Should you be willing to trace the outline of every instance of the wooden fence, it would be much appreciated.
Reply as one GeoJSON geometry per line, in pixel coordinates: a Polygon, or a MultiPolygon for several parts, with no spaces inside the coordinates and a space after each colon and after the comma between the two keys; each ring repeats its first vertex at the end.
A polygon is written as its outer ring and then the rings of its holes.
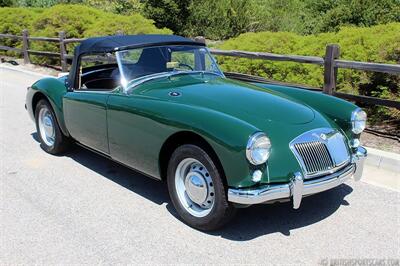
{"type": "MultiPolygon", "coordinates": [[[[322,89],[324,93],[332,95],[359,103],[374,105],[379,105],[396,108],[400,110],[400,102],[391,100],[374,97],[341,93],[336,91],[337,71],[340,68],[379,72],[397,75],[400,75],[400,64],[384,64],[376,63],[340,60],[340,50],[339,46],[333,44],[326,47],[325,57],[273,54],[273,53],[226,50],[210,49],[212,54],[220,56],[225,56],[276,61],[281,61],[301,63],[318,65],[324,68],[324,85],[322,89]]],[[[21,36],[6,34],[0,34],[0,38],[8,38],[22,41],[22,48],[18,48],[5,46],[0,46],[0,50],[7,51],[13,51],[22,54],[26,64],[30,63],[30,55],[34,55],[52,57],[59,57],[61,68],[64,72],[68,70],[68,60],[72,59],[73,55],[67,53],[67,45],[71,43],[75,43],[83,41],[84,39],[73,38],[67,39],[65,32],[60,32],[58,38],[38,37],[31,37],[26,29],[21,36]],[[31,50],[29,45],[31,41],[41,41],[59,43],[59,52],[39,51],[31,50]]],[[[236,78],[246,80],[250,80],[255,77],[230,73],[236,78]]],[[[196,37],[195,40],[201,42],[205,42],[204,37],[196,37]]],[[[122,31],[117,31],[116,35],[122,35],[122,31]]],[[[256,77],[259,81],[265,81],[264,79],[256,77]]]]}

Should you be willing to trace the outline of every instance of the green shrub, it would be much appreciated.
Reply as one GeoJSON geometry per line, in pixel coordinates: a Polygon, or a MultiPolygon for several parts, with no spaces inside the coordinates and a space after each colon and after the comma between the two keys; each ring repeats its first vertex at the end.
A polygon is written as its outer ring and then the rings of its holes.
{"type": "MultiPolygon", "coordinates": [[[[42,11],[39,9],[29,9],[29,10],[22,8],[10,8],[6,7],[4,8],[0,8],[0,33],[6,33],[16,35],[22,35],[22,31],[26,28],[29,32],[33,32],[32,23],[38,16],[42,11]]],[[[8,38],[0,38],[0,45],[10,47],[21,48],[22,44],[21,40],[8,38]]],[[[7,52],[8,55],[13,56],[19,56],[19,53],[13,52],[7,52]]],[[[0,53],[6,53],[0,51],[0,53]]]]}
{"type": "MultiPolygon", "coordinates": [[[[399,64],[400,62],[400,22],[366,28],[346,27],[335,33],[326,33],[315,35],[302,36],[292,33],[279,32],[275,33],[270,32],[250,33],[243,34],[216,46],[222,49],[267,52],[281,54],[308,55],[324,57],[326,45],[332,43],[339,44],[341,51],[341,59],[360,61],[399,64]]],[[[323,68],[315,65],[259,60],[240,59],[229,57],[218,57],[218,60],[224,71],[240,72],[264,77],[275,80],[303,84],[318,87],[323,87],[323,68]]],[[[340,69],[338,73],[338,90],[344,92],[392,99],[400,101],[400,77],[388,74],[340,69]]],[[[399,110],[379,109],[379,112],[400,119],[399,110]]]]}
{"type": "MultiPolygon", "coordinates": [[[[32,23],[37,17],[39,13],[40,15],[41,10],[37,9],[14,8],[13,8],[6,7],[4,8],[0,8],[0,33],[6,33],[16,35],[21,35],[23,30],[27,29],[32,32],[32,23]]],[[[13,46],[17,43],[15,40],[7,39],[0,39],[1,45],[13,46]]]]}
{"type": "Polygon", "coordinates": [[[88,37],[102,35],[111,35],[115,34],[118,30],[122,30],[124,34],[171,34],[172,32],[168,29],[158,29],[153,25],[152,21],[143,17],[139,14],[133,14],[128,16],[111,14],[107,14],[96,21],[85,33],[85,37],[88,37]]]}
{"type": "MultiPolygon", "coordinates": [[[[167,29],[157,29],[154,25],[153,21],[145,18],[137,13],[129,15],[120,15],[109,13],[90,7],[83,5],[56,5],[52,7],[44,9],[37,8],[33,9],[29,8],[0,8],[0,32],[17,35],[21,35],[23,29],[28,29],[31,36],[58,37],[60,31],[65,31],[67,38],[83,38],[95,36],[116,34],[117,30],[122,30],[124,34],[148,34],[152,33],[167,34],[172,32],[167,29]]],[[[31,50],[59,52],[59,43],[32,41],[30,46],[31,50]]],[[[59,64],[58,59],[38,56],[32,56],[33,63],[50,64],[59,64]]],[[[0,45],[5,45],[15,47],[21,47],[20,41],[0,39],[0,45]]],[[[67,48],[71,54],[75,45],[70,43],[67,48]]]]}

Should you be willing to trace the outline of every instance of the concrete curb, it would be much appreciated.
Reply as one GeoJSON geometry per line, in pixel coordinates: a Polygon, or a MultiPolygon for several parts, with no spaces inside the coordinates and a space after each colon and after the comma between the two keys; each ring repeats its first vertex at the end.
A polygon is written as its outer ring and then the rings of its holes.
{"type": "Polygon", "coordinates": [[[400,154],[393,153],[380,150],[372,148],[366,147],[367,151],[368,151],[368,155],[365,163],[368,165],[375,167],[379,169],[382,169],[396,173],[400,173],[400,154]]]}

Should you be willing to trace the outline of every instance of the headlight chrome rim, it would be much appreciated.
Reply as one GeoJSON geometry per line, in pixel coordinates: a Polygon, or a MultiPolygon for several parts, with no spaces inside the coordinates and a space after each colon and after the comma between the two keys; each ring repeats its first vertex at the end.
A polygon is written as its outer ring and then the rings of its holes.
{"type": "Polygon", "coordinates": [[[361,109],[362,108],[358,108],[352,112],[351,117],[352,132],[355,134],[361,134],[364,130],[366,126],[367,116],[366,112],[361,109]],[[360,116],[365,119],[361,119],[359,118],[360,116]]]}
{"type": "Polygon", "coordinates": [[[247,159],[251,164],[256,165],[260,165],[266,163],[269,157],[271,150],[271,142],[267,135],[263,132],[257,132],[250,136],[246,148],[246,155],[247,159]],[[254,145],[258,142],[256,141],[260,140],[260,139],[265,137],[269,144],[268,151],[266,158],[260,161],[256,160],[253,156],[252,154],[254,147],[255,149],[254,145]]]}

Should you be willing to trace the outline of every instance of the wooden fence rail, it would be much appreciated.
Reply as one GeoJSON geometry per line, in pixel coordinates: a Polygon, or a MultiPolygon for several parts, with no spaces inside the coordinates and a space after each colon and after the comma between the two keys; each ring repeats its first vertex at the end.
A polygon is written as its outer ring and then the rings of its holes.
{"type": "MultiPolygon", "coordinates": [[[[228,50],[209,49],[211,53],[218,56],[224,56],[275,61],[280,61],[301,63],[318,65],[324,68],[324,85],[322,89],[324,93],[332,95],[360,103],[375,105],[379,105],[396,108],[400,110],[400,102],[381,98],[336,92],[337,72],[339,68],[379,72],[396,75],[400,75],[400,64],[387,64],[340,60],[340,50],[339,46],[333,44],[326,47],[325,57],[293,55],[284,55],[271,53],[228,50]]],[[[65,32],[60,32],[58,38],[40,37],[31,37],[26,29],[20,36],[9,34],[0,34],[0,40],[5,38],[22,41],[22,48],[9,47],[0,45],[0,50],[20,53],[24,59],[24,63],[30,63],[30,59],[29,55],[35,55],[51,57],[59,57],[62,71],[65,72],[68,70],[68,60],[72,59],[73,55],[67,53],[67,44],[83,42],[82,41],[86,39],[78,38],[66,38],[65,32]],[[30,49],[30,41],[39,41],[59,43],[59,52],[37,51],[30,49]]],[[[230,73],[232,77],[244,80],[251,80],[250,76],[236,73],[230,73]]],[[[205,43],[204,37],[196,37],[194,40],[205,43]]],[[[255,77],[251,77],[261,81],[270,82],[262,78],[255,77]]],[[[117,31],[115,35],[122,35],[123,31],[117,31]]]]}

